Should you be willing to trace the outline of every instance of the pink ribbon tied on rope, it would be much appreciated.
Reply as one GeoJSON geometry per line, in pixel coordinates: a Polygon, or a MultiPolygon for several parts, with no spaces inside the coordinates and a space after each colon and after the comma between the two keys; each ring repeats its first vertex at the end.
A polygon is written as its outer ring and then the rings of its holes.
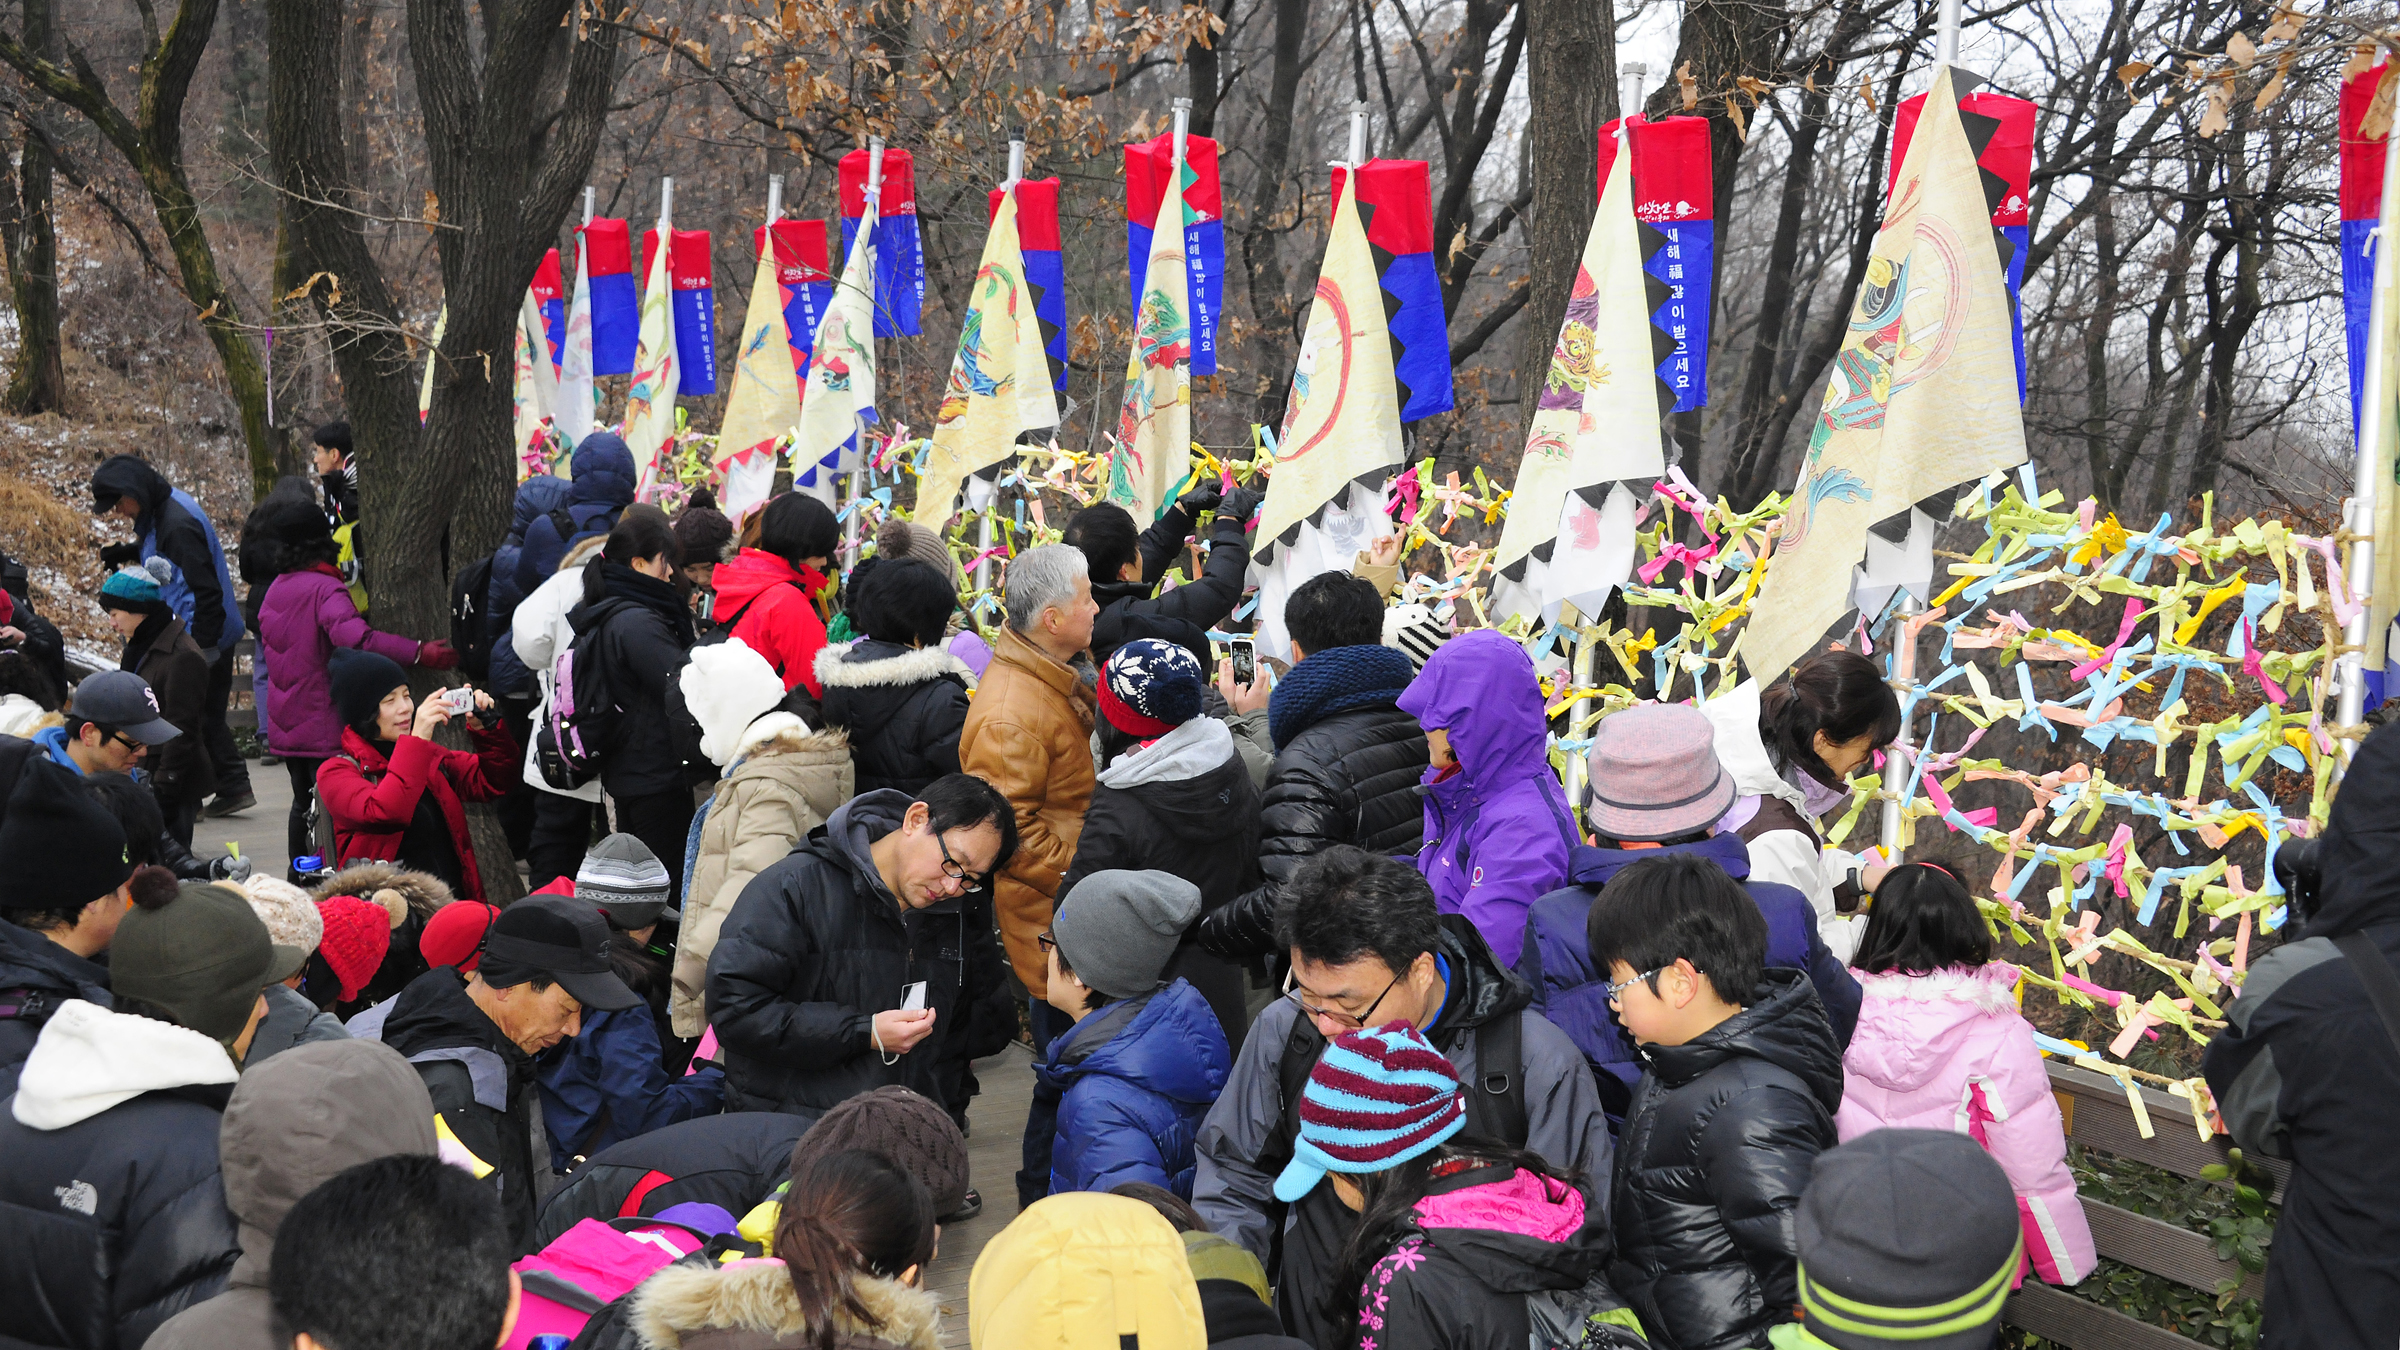
{"type": "Polygon", "coordinates": [[[1683,562],[1691,574],[1696,575],[1700,573],[1700,565],[1715,558],[1719,551],[1719,543],[1713,539],[1705,548],[1695,549],[1677,542],[1664,543],[1657,557],[1637,567],[1637,574],[1645,584],[1651,584],[1670,564],[1683,562]]]}
{"type": "Polygon", "coordinates": [[[2279,681],[2271,679],[2264,670],[2262,654],[2254,639],[2254,622],[2246,617],[2242,622],[2245,653],[2242,664],[2243,671],[2258,682],[2270,702],[2279,707],[2287,703],[2289,696],[2279,681]]]}
{"type": "Polygon", "coordinates": [[[2111,884],[2117,897],[2126,899],[2129,895],[2129,887],[2124,875],[2128,864],[2128,849],[2134,834],[2129,824],[2121,823],[2116,827],[2107,849],[2107,862],[2103,873],[2111,884]]]}
{"type": "Polygon", "coordinates": [[[2125,642],[2130,638],[2141,616],[2140,600],[2128,596],[2117,637],[2097,657],[2076,666],[2070,672],[2070,679],[2081,682],[2094,672],[2108,668],[2125,642]]]}

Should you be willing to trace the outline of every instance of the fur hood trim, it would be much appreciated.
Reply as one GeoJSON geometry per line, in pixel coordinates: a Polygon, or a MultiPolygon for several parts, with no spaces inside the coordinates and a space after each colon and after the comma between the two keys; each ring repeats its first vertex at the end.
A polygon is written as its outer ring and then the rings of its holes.
{"type": "Polygon", "coordinates": [[[748,728],[735,752],[734,768],[753,756],[765,754],[813,754],[829,760],[847,760],[849,749],[846,731],[836,728],[813,732],[797,714],[778,712],[761,717],[748,728]]]}
{"type": "Polygon", "coordinates": [[[2013,992],[2020,975],[2017,967],[2005,961],[1995,961],[1975,969],[1946,969],[1923,975],[1896,972],[1876,973],[1853,971],[1865,997],[1919,1002],[1963,1004],[1985,1013],[2014,1013],[2020,1011],[2013,992]]]}
{"type": "MultiPolygon", "coordinates": [[[[715,1268],[671,1264],[648,1279],[637,1293],[632,1320],[645,1350],[680,1350],[685,1335],[713,1329],[739,1329],[772,1335],[781,1340],[795,1340],[809,1328],[785,1267],[780,1260],[754,1258],[715,1268]]],[[[854,1284],[860,1300],[879,1323],[875,1328],[862,1327],[837,1311],[835,1318],[840,1332],[873,1338],[910,1350],[940,1350],[941,1303],[932,1293],[878,1277],[863,1277],[854,1284]]]]}
{"type": "Polygon", "coordinates": [[[976,678],[971,668],[944,647],[926,647],[912,650],[901,656],[854,662],[844,660],[855,643],[845,643],[821,648],[815,661],[815,672],[823,686],[849,688],[915,685],[949,673],[972,684],[976,678]]]}
{"type": "Polygon", "coordinates": [[[435,876],[406,869],[391,861],[360,861],[343,868],[314,889],[310,897],[319,902],[337,896],[350,896],[373,901],[379,891],[394,891],[404,899],[410,912],[420,919],[427,918],[456,898],[448,886],[435,876]]]}

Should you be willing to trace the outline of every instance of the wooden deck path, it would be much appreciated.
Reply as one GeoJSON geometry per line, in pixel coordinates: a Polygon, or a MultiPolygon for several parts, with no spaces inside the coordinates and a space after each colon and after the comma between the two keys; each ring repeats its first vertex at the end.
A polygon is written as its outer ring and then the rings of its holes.
{"type": "Polygon", "coordinates": [[[999,1054],[975,1064],[981,1090],[970,1107],[968,1145],[972,1184],[983,1197],[983,1212],[976,1218],[941,1230],[939,1252],[926,1278],[926,1286],[942,1300],[944,1315],[941,1345],[949,1350],[968,1347],[968,1285],[973,1264],[987,1242],[1017,1216],[1015,1177],[1022,1160],[1021,1140],[1033,1090],[1032,1058],[1029,1048],[1014,1043],[999,1054]]]}

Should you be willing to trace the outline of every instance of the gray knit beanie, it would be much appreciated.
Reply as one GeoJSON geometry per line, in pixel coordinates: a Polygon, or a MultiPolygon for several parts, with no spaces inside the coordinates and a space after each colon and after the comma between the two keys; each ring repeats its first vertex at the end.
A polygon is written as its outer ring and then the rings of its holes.
{"type": "Polygon", "coordinates": [[[1202,896],[1195,884],[1164,871],[1104,870],[1085,876],[1059,904],[1051,929],[1061,960],[1087,987],[1113,998],[1130,998],[1155,990],[1180,941],[1201,911],[1202,896]]]}
{"type": "Polygon", "coordinates": [[[654,924],[662,917],[680,919],[680,913],[667,910],[672,878],[652,850],[633,834],[609,834],[587,852],[575,878],[575,898],[597,905],[617,927],[631,932],[654,924]]]}

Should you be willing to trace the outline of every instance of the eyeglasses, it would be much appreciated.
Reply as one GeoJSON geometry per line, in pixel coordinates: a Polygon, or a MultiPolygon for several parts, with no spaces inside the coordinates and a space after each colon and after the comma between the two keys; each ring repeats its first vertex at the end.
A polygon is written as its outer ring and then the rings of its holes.
{"type": "Polygon", "coordinates": [[[1058,946],[1056,939],[1050,931],[1045,931],[1036,935],[1036,939],[1039,949],[1046,951],[1056,950],[1058,946]]]}
{"type": "MultiPolygon", "coordinates": [[[[1624,991],[1636,983],[1647,982],[1663,972],[1668,967],[1661,967],[1648,971],[1639,973],[1622,981],[1607,982],[1605,986],[1607,1001],[1613,1004],[1619,1002],[1624,991]]],[[[1652,989],[1656,993],[1656,988],[1653,984],[1652,989]]]]}
{"type": "Polygon", "coordinates": [[[146,752],[149,747],[145,744],[130,738],[124,732],[111,730],[107,734],[107,739],[115,743],[130,753],[138,756],[146,752]]]}
{"type": "Polygon", "coordinates": [[[1306,1016],[1327,1021],[1355,1030],[1368,1026],[1375,1012],[1403,976],[1397,975],[1362,1013],[1354,1014],[1314,1006],[1304,1000],[1295,985],[1296,974],[1287,972],[1283,997],[1291,1001],[1306,1016]]]}
{"type": "Polygon", "coordinates": [[[985,889],[989,881],[989,875],[971,873],[958,863],[948,849],[946,841],[940,833],[936,832],[935,836],[942,858],[941,866],[944,875],[952,880],[963,882],[963,893],[978,893],[985,889]]]}

